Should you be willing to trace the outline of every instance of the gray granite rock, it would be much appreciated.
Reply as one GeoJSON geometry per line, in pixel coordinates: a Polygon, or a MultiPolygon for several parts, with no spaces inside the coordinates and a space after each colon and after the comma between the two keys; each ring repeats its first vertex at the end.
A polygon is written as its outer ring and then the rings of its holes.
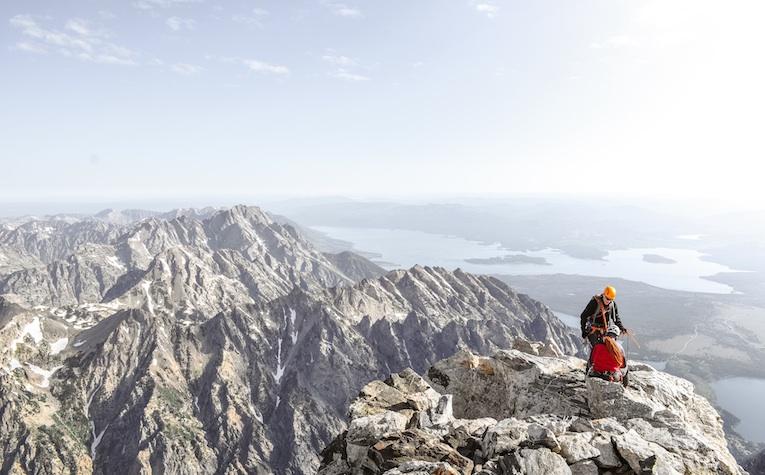
{"type": "Polygon", "coordinates": [[[599,473],[598,466],[591,460],[583,460],[569,466],[571,471],[572,475],[598,475],[599,473]]]}
{"type": "Polygon", "coordinates": [[[603,433],[599,432],[594,435],[590,441],[590,444],[599,452],[598,456],[594,458],[595,463],[600,467],[606,469],[616,468],[622,465],[622,460],[619,456],[613,444],[611,435],[607,433],[603,433]]]}
{"type": "Polygon", "coordinates": [[[513,418],[508,418],[500,421],[492,427],[488,428],[483,438],[482,445],[482,454],[485,459],[490,459],[501,454],[507,453],[519,447],[521,443],[527,441],[529,437],[528,431],[529,423],[524,421],[513,418]]]}
{"type": "Polygon", "coordinates": [[[600,455],[600,451],[590,443],[593,437],[593,433],[571,433],[562,435],[558,439],[561,449],[561,454],[569,464],[574,464],[580,461],[596,458],[600,455]]]}
{"type": "Polygon", "coordinates": [[[392,411],[386,411],[381,413],[354,419],[350,423],[346,438],[348,442],[360,445],[373,442],[390,435],[396,434],[405,430],[409,419],[403,414],[392,411]]]}
{"type": "MultiPolygon", "coordinates": [[[[398,466],[409,461],[446,462],[462,473],[469,466],[464,460],[472,461],[474,473],[483,475],[517,473],[571,473],[738,474],[743,473],[733,460],[720,431],[721,425],[712,408],[687,382],[654,370],[632,370],[633,385],[626,389],[618,383],[587,383],[574,372],[584,363],[568,357],[546,357],[533,354],[538,347],[525,342],[517,346],[525,350],[500,351],[489,359],[464,352],[436,363],[428,374],[432,385],[443,394],[450,389],[452,398],[424,398],[430,402],[390,406],[387,410],[397,410],[417,421],[418,428],[382,437],[377,443],[367,439],[371,453],[360,466],[398,466]],[[453,402],[455,418],[445,418],[440,424],[422,424],[433,420],[432,411],[448,413],[449,401],[453,402]],[[567,400],[570,395],[586,397],[581,405],[567,400]],[[596,405],[612,408],[613,412],[609,413],[596,405]]],[[[397,384],[399,393],[383,399],[387,401],[410,400],[430,393],[428,383],[408,371],[388,378],[388,384],[406,380],[407,384],[397,384]]],[[[355,457],[340,442],[323,455],[326,462],[319,471],[320,475],[331,474],[336,461],[355,457]]],[[[364,389],[352,407],[373,407],[388,391],[376,385],[377,390],[364,389]]]]}
{"type": "Polygon", "coordinates": [[[519,449],[501,458],[499,462],[501,473],[511,475],[525,475],[538,474],[561,475],[571,475],[571,470],[562,457],[546,448],[540,448],[538,449],[519,449]]]}
{"type": "Polygon", "coordinates": [[[668,475],[679,475],[683,469],[683,462],[668,452],[662,447],[657,444],[646,441],[638,434],[634,430],[630,430],[626,433],[614,436],[613,440],[619,454],[623,458],[627,461],[631,469],[637,473],[646,473],[668,475]]]}

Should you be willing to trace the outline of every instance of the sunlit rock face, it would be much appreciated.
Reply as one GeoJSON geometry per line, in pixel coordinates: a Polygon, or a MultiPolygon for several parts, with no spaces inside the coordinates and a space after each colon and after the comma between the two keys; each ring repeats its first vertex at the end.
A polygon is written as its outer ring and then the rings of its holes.
{"type": "Polygon", "coordinates": [[[584,360],[555,354],[548,345],[519,341],[515,349],[498,351],[491,357],[480,357],[466,350],[432,365],[424,378],[411,369],[390,375],[386,380],[369,382],[350,406],[350,428],[339,434],[322,453],[321,475],[358,473],[413,474],[587,474],[610,473],[697,474],[744,474],[726,447],[721,418],[704,398],[694,393],[691,383],[643,365],[632,366],[630,386],[583,377],[584,360]]]}

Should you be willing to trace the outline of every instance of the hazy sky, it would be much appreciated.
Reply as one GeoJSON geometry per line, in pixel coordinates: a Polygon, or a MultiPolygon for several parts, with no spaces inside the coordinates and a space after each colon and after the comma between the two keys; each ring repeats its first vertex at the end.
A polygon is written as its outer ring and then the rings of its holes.
{"type": "Polygon", "coordinates": [[[602,1],[400,0],[374,1],[53,0],[2,0],[0,7],[0,200],[250,193],[307,194],[385,194],[513,192],[617,192],[765,200],[758,163],[765,157],[765,27],[765,1],[602,1]]]}

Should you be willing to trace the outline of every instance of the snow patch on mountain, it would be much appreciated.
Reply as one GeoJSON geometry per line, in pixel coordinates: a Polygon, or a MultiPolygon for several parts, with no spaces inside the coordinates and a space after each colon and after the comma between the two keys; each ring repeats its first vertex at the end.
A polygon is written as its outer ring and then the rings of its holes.
{"type": "Polygon", "coordinates": [[[64,337],[57,340],[50,344],[50,355],[57,355],[67,347],[69,341],[69,337],[64,337]]]}

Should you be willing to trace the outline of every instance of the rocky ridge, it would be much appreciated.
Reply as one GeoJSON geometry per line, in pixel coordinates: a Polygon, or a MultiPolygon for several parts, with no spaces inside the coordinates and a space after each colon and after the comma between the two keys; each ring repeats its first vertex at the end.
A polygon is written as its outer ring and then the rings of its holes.
{"type": "Polygon", "coordinates": [[[349,408],[349,427],[323,451],[319,475],[358,474],[582,474],[631,473],[652,474],[745,474],[726,447],[721,418],[704,398],[694,393],[692,383],[641,364],[631,365],[630,387],[583,376],[584,360],[560,355],[551,346],[518,339],[511,350],[500,350],[491,357],[480,357],[466,350],[433,365],[423,378],[410,368],[366,385],[349,408]]]}
{"type": "MultiPolygon", "coordinates": [[[[18,295],[29,305],[60,306],[113,300],[149,276],[154,275],[176,263],[173,274],[186,274],[185,281],[197,279],[201,273],[206,277],[217,276],[221,310],[231,299],[268,300],[287,294],[295,285],[310,289],[350,284],[354,281],[290,227],[276,223],[256,207],[237,206],[230,209],[218,211],[201,220],[182,213],[169,220],[152,217],[126,228],[95,221],[79,222],[73,224],[29,222],[0,235],[0,255],[25,255],[33,262],[25,264],[22,258],[8,264],[8,271],[20,266],[25,268],[0,275],[0,293],[18,295]],[[45,229],[45,234],[35,233],[35,229],[45,229]],[[231,292],[242,295],[233,298],[231,292]]],[[[195,283],[204,290],[208,282],[195,283]]],[[[353,275],[358,276],[364,272],[356,269],[353,275]]],[[[189,292],[178,298],[193,297],[189,292]]]]}

